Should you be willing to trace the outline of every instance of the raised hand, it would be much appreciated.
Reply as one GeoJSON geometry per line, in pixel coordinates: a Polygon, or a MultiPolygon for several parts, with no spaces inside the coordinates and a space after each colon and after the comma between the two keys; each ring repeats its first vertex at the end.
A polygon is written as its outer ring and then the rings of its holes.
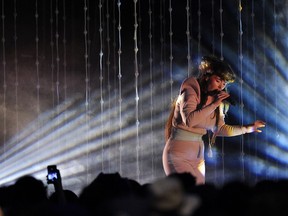
{"type": "Polygon", "coordinates": [[[262,128],[266,126],[266,123],[264,121],[260,120],[256,120],[255,122],[251,124],[246,126],[247,130],[247,133],[258,132],[256,133],[260,133],[263,131],[258,128],[262,128]]]}

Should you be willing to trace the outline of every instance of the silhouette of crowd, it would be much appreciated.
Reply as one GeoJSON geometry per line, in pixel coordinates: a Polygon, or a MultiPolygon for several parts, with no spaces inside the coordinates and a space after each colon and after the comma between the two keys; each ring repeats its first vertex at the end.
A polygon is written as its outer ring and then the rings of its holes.
{"type": "Polygon", "coordinates": [[[82,190],[78,196],[73,192],[69,190],[56,190],[48,197],[46,187],[42,181],[37,179],[32,176],[24,176],[17,180],[13,185],[0,187],[0,216],[72,216],[138,216],[204,216],[209,215],[234,216],[243,215],[250,216],[287,215],[288,211],[287,194],[288,196],[288,180],[280,180],[276,181],[268,180],[262,180],[252,186],[240,181],[232,181],[220,187],[211,184],[199,185],[195,185],[195,178],[188,173],[174,174],[143,185],[134,180],[122,177],[119,173],[109,173],[111,174],[100,173],[91,183],[82,190]]]}

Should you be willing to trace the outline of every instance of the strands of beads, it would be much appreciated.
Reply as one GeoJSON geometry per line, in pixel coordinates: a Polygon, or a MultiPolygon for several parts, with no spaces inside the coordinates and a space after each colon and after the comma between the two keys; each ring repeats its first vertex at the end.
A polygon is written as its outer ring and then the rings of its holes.
{"type": "Polygon", "coordinates": [[[219,145],[212,149],[216,157],[206,160],[209,170],[206,177],[218,184],[220,177],[224,182],[231,177],[254,178],[278,178],[287,175],[279,169],[280,163],[285,162],[281,154],[285,154],[283,142],[286,131],[281,123],[283,111],[282,87],[285,79],[285,60],[280,52],[285,42],[280,35],[282,26],[279,25],[285,15],[276,0],[246,1],[243,8],[240,0],[233,3],[221,0],[201,1],[186,0],[177,2],[173,0],[125,1],[122,5],[120,0],[106,1],[102,0],[94,1],[89,0],[77,1],[56,0],[25,2],[26,9],[22,1],[1,0],[1,19],[2,23],[1,36],[1,97],[1,151],[0,160],[3,166],[9,165],[9,169],[1,170],[0,183],[10,183],[26,171],[32,174],[42,175],[44,165],[47,161],[59,164],[69,185],[80,187],[76,181],[85,177],[88,184],[98,171],[116,172],[136,179],[142,183],[153,180],[163,174],[161,155],[164,143],[163,130],[167,116],[169,101],[173,102],[178,92],[174,85],[179,86],[183,77],[191,76],[192,61],[206,54],[221,55],[221,60],[227,59],[237,74],[237,82],[230,87],[232,97],[235,92],[240,95],[241,106],[231,106],[226,119],[229,123],[236,119],[241,122],[259,118],[267,122],[267,126],[261,135],[245,135],[245,146],[243,137],[219,138],[219,145]],[[282,158],[281,162],[276,159],[271,162],[271,158],[282,158]],[[268,24],[274,28],[268,32],[268,24]],[[77,171],[70,172],[73,165],[77,171]],[[236,168],[238,172],[231,171],[231,167],[236,168]],[[232,158],[240,161],[228,161],[232,158]],[[226,144],[234,141],[235,145],[226,144]]]}
{"type": "Polygon", "coordinates": [[[190,3],[189,5],[190,1],[191,0],[187,0],[186,7],[186,29],[187,45],[187,77],[190,77],[191,64],[191,60],[190,45],[191,38],[190,33],[190,3]]]}
{"type": "MultiPolygon", "coordinates": [[[[275,103],[274,101],[275,107],[275,112],[276,110],[275,119],[275,135],[278,140],[280,136],[278,129],[278,124],[279,116],[278,118],[279,113],[278,104],[279,104],[278,99],[279,101],[277,92],[280,92],[278,80],[279,78],[277,70],[278,66],[278,58],[276,50],[278,50],[277,44],[278,40],[278,33],[277,29],[279,28],[278,25],[278,17],[276,9],[276,2],[277,1],[273,0],[273,22],[274,28],[273,43],[275,52],[273,54],[273,67],[274,73],[273,77],[274,81],[274,85],[273,85],[275,89],[273,90],[276,92],[275,97],[275,103]]],[[[279,177],[279,172],[278,171],[276,176],[275,177],[277,181],[279,177]]],[[[278,167],[279,163],[277,160],[276,166],[278,167]]]]}
{"type": "Polygon", "coordinates": [[[67,94],[67,52],[66,48],[67,44],[66,33],[66,18],[67,20],[66,13],[66,2],[67,1],[63,0],[63,18],[62,16],[63,22],[63,54],[63,65],[64,83],[64,101],[66,104],[67,94]]]}
{"type": "MultiPolygon", "coordinates": [[[[63,74],[64,78],[63,82],[64,94],[64,104],[65,108],[68,104],[67,99],[67,49],[66,28],[66,19],[67,21],[66,12],[66,0],[63,0],[62,4],[63,8],[63,14],[62,18],[63,22],[63,38],[62,42],[63,46],[63,74]]],[[[69,140],[67,139],[66,138],[63,142],[63,146],[64,144],[67,149],[69,145],[69,140]]],[[[67,120],[68,116],[66,112],[64,114],[64,121],[67,122],[67,120]]],[[[67,157],[66,160],[68,159],[67,157]]]]}
{"type": "Polygon", "coordinates": [[[198,17],[198,37],[197,35],[198,39],[198,56],[201,56],[202,55],[201,46],[202,35],[201,34],[201,2],[202,1],[198,0],[198,9],[197,13],[198,17]]]}
{"type": "Polygon", "coordinates": [[[137,36],[138,30],[137,32],[138,27],[137,14],[137,0],[134,0],[134,38],[133,36],[134,42],[134,52],[135,80],[135,106],[136,132],[136,166],[137,172],[136,170],[137,180],[141,179],[140,178],[140,175],[139,158],[140,145],[139,140],[139,123],[140,125],[139,118],[139,103],[138,84],[139,71],[138,68],[138,54],[137,56],[138,50],[138,43],[137,36]]]}
{"type": "Polygon", "coordinates": [[[215,55],[215,10],[214,12],[215,8],[215,1],[213,0],[211,2],[211,20],[212,36],[212,54],[215,55]]]}
{"type": "MultiPolygon", "coordinates": [[[[56,0],[55,7],[55,39],[56,63],[56,92],[57,108],[60,102],[60,92],[59,88],[60,82],[59,78],[60,74],[60,63],[59,46],[59,13],[58,4],[58,0],[56,0]]],[[[58,112],[57,113],[58,115],[58,112]]]]}
{"type": "MultiPolygon", "coordinates": [[[[111,99],[110,101],[111,95],[111,90],[112,88],[110,80],[111,75],[110,66],[110,51],[111,53],[110,46],[110,18],[109,5],[109,1],[107,1],[106,4],[106,36],[107,52],[106,56],[107,77],[108,98],[108,110],[111,110],[111,99]]],[[[109,162],[108,167],[109,171],[111,170],[110,161],[109,159],[109,162]]],[[[109,132],[109,139],[111,139],[111,132],[109,132]]],[[[110,114],[109,119],[111,119],[111,115],[110,114]]],[[[111,123],[109,120],[109,124],[111,125],[111,123]]],[[[108,151],[109,156],[110,154],[109,152],[111,151],[108,151]]],[[[108,157],[111,158],[110,156],[108,157]]]]}
{"type": "Polygon", "coordinates": [[[7,120],[6,111],[7,113],[6,106],[6,96],[7,92],[6,73],[6,58],[5,33],[5,7],[4,0],[2,0],[2,9],[1,13],[2,25],[2,53],[3,57],[2,61],[3,71],[3,141],[4,145],[3,149],[4,155],[4,160],[6,157],[6,144],[7,126],[7,120]]]}
{"type": "MultiPolygon", "coordinates": [[[[117,13],[116,15],[117,9],[117,5],[116,0],[113,0],[112,19],[113,17],[112,24],[112,38],[113,42],[112,43],[112,59],[113,65],[111,74],[113,75],[112,81],[113,81],[112,85],[114,88],[113,93],[111,94],[114,99],[118,98],[118,94],[117,75],[117,47],[116,43],[117,37],[117,23],[116,19],[117,13]]],[[[110,160],[110,164],[109,169],[112,169],[112,162],[114,161],[118,165],[120,164],[118,160],[121,157],[119,157],[115,160],[110,160]]],[[[113,107],[117,107],[118,105],[118,101],[113,99],[112,104],[113,107]]],[[[117,156],[119,153],[119,146],[118,149],[117,156]]],[[[118,169],[117,165],[115,168],[118,169]]]]}
{"type": "Polygon", "coordinates": [[[100,73],[99,77],[100,83],[100,98],[101,116],[101,129],[102,133],[101,137],[102,141],[101,149],[102,165],[102,170],[104,170],[104,150],[103,141],[104,137],[103,133],[104,129],[103,126],[104,122],[103,115],[102,115],[104,111],[104,106],[103,87],[103,78],[104,80],[103,73],[103,54],[104,56],[103,49],[103,28],[102,17],[102,13],[103,7],[102,0],[100,0],[99,3],[99,34],[100,42],[99,61],[99,69],[100,73]]]}
{"type": "MultiPolygon", "coordinates": [[[[244,111],[243,96],[243,38],[242,19],[242,4],[241,0],[239,0],[238,3],[239,24],[239,62],[240,80],[240,97],[241,107],[240,118],[241,120],[240,125],[244,126],[244,116],[243,109],[244,111]]],[[[242,179],[245,180],[245,169],[244,158],[245,154],[244,149],[244,138],[242,134],[241,139],[241,146],[240,153],[242,169],[242,179]]]]}
{"type": "Polygon", "coordinates": [[[170,50],[169,57],[169,63],[170,81],[170,93],[171,103],[172,103],[174,99],[173,92],[173,24],[172,13],[173,9],[172,8],[172,4],[171,0],[169,0],[169,46],[170,50]]]}
{"type": "MultiPolygon", "coordinates": [[[[160,4],[159,18],[160,30],[160,64],[161,78],[163,82],[164,74],[164,56],[165,52],[164,39],[164,24],[165,26],[164,19],[164,14],[163,9],[164,1],[162,0],[160,0],[159,4],[160,4]]],[[[162,90],[162,95],[164,94],[162,90]]]]}
{"type": "Polygon", "coordinates": [[[119,107],[119,169],[120,175],[122,172],[122,148],[123,150],[122,143],[122,81],[121,60],[122,48],[121,29],[122,29],[121,22],[121,2],[122,1],[118,0],[117,4],[118,8],[118,45],[119,43],[118,52],[118,89],[119,93],[118,97],[119,107]]]}
{"type": "MultiPolygon", "coordinates": [[[[58,0],[55,0],[55,37],[55,41],[56,67],[56,75],[55,79],[56,93],[56,112],[57,116],[59,115],[60,111],[59,112],[60,100],[60,53],[59,40],[60,36],[59,29],[59,8],[58,4],[59,4],[58,0]]],[[[58,133],[59,130],[60,120],[61,119],[57,118],[57,126],[54,128],[57,128],[56,132],[58,133]]]]}
{"type": "MultiPolygon", "coordinates": [[[[40,128],[40,123],[39,119],[40,111],[40,84],[39,65],[39,37],[38,33],[39,29],[38,24],[39,17],[38,10],[38,0],[36,0],[35,3],[35,57],[36,75],[37,81],[36,85],[37,103],[36,109],[37,111],[37,128],[40,128]]],[[[38,138],[37,136],[37,142],[36,140],[37,146],[37,152],[38,152],[40,148],[38,138]]],[[[37,155],[37,163],[39,163],[40,159],[39,160],[37,155]]]]}
{"type": "Polygon", "coordinates": [[[90,26],[90,19],[91,21],[90,12],[90,0],[88,0],[86,4],[87,9],[85,17],[86,17],[86,25],[85,23],[86,29],[86,40],[85,38],[87,44],[86,43],[85,48],[87,45],[87,62],[87,66],[85,64],[85,68],[87,67],[87,70],[85,69],[85,87],[86,103],[85,105],[86,113],[90,113],[91,105],[91,64],[91,49],[90,26]]]}
{"type": "MultiPolygon", "coordinates": [[[[166,51],[165,46],[165,7],[165,0],[160,0],[159,5],[159,16],[160,34],[160,63],[161,81],[162,85],[161,86],[161,97],[162,103],[165,103],[164,98],[164,96],[166,93],[164,89],[164,85],[163,85],[165,78],[165,56],[166,51]]],[[[163,115],[163,121],[165,120],[163,115]]],[[[155,35],[156,37],[156,32],[155,35]]],[[[156,21],[155,23],[157,23],[156,21]]]]}
{"type": "MultiPolygon", "coordinates": [[[[141,1],[139,0],[138,5],[138,18],[137,16],[138,24],[138,58],[139,66],[138,71],[139,69],[139,74],[142,74],[143,67],[143,63],[142,52],[143,51],[142,46],[142,24],[141,9],[142,11],[141,5],[141,1]]],[[[140,78],[139,83],[140,81],[140,86],[138,87],[142,88],[142,76],[138,77],[140,78]]],[[[139,105],[140,107],[142,106],[141,101],[140,101],[139,105]]]]}
{"type": "MultiPolygon", "coordinates": [[[[211,22],[212,38],[212,45],[211,43],[212,50],[212,54],[215,55],[215,14],[214,12],[215,8],[215,4],[214,0],[212,0],[211,3],[211,22]]],[[[217,180],[217,172],[216,163],[214,163],[214,182],[218,181],[217,180]]],[[[208,150],[211,151],[212,151],[211,147],[211,143],[209,146],[210,149],[208,150]]],[[[222,146],[224,142],[224,139],[222,139],[222,146]]],[[[210,152],[210,154],[214,154],[211,152],[210,152]]],[[[210,137],[208,138],[210,139],[210,137]]],[[[208,141],[210,142],[210,140],[208,141]]]]}
{"type": "Polygon", "coordinates": [[[14,14],[13,12],[14,18],[14,63],[15,81],[15,103],[16,121],[16,139],[18,143],[19,139],[18,141],[19,124],[19,115],[18,108],[19,110],[18,100],[19,88],[18,90],[19,85],[18,80],[18,59],[17,42],[17,0],[14,0],[14,14]]]}
{"type": "MultiPolygon", "coordinates": [[[[154,88],[153,71],[153,45],[152,40],[153,36],[152,31],[152,5],[151,0],[149,0],[148,8],[149,24],[149,30],[148,34],[149,42],[149,70],[150,88],[150,108],[151,106],[150,113],[150,119],[151,123],[152,123],[153,119],[154,109],[153,92],[154,88]]],[[[153,139],[151,143],[152,155],[152,165],[151,167],[153,177],[154,175],[154,143],[153,139]]],[[[150,125],[150,137],[152,138],[154,134],[153,129],[153,124],[151,124],[150,125]]]]}
{"type": "MultiPolygon", "coordinates": [[[[143,105],[142,102],[144,100],[141,100],[141,91],[143,88],[142,83],[143,79],[142,73],[143,66],[142,57],[142,26],[141,7],[141,0],[138,0],[137,5],[137,9],[136,7],[137,13],[137,22],[138,26],[137,31],[137,37],[138,51],[137,55],[138,63],[138,72],[139,76],[138,81],[138,86],[139,102],[138,104],[139,114],[138,118],[141,119],[143,118],[143,113],[141,109],[143,105]]],[[[139,169],[139,179],[141,178],[140,175],[141,171],[140,170],[140,163],[142,156],[142,147],[140,144],[140,139],[142,135],[142,131],[140,125],[139,126],[139,131],[138,135],[139,145],[139,166],[138,171],[139,169]]],[[[151,120],[150,122],[150,126],[152,124],[151,120]]]]}
{"type": "MultiPolygon", "coordinates": [[[[88,22],[89,18],[88,13],[89,11],[88,4],[87,0],[84,0],[84,6],[83,10],[84,14],[84,33],[83,31],[84,37],[84,45],[85,51],[84,55],[85,67],[85,114],[86,112],[85,119],[85,123],[87,127],[89,122],[88,116],[89,104],[89,30],[88,32],[89,27],[88,22]]],[[[88,178],[89,174],[89,154],[88,145],[89,141],[87,137],[85,137],[86,147],[86,182],[90,181],[89,180],[88,178]]],[[[87,130],[86,128],[86,134],[87,132],[88,128],[87,130]]]]}
{"type": "MultiPolygon", "coordinates": [[[[266,6],[267,8],[266,0],[263,0],[262,3],[262,32],[264,33],[262,37],[263,43],[263,48],[262,52],[265,53],[267,48],[267,41],[268,39],[266,37],[266,6]]],[[[267,59],[265,55],[263,55],[262,65],[264,66],[262,68],[264,72],[264,86],[269,85],[268,80],[268,74],[267,69],[266,69],[268,64],[267,59]]],[[[265,122],[268,123],[266,117],[268,112],[267,110],[267,106],[269,103],[268,95],[268,91],[266,88],[264,91],[264,110],[265,122]]],[[[268,138],[267,134],[265,134],[266,138],[265,136],[266,140],[268,138]]],[[[266,156],[265,160],[269,159],[266,156]]],[[[266,173],[266,177],[268,177],[267,172],[266,173]]],[[[267,147],[266,145],[264,148],[267,147]]]]}
{"type": "MultiPolygon", "coordinates": [[[[255,10],[254,6],[255,4],[254,0],[252,0],[251,15],[252,40],[252,45],[253,55],[252,59],[253,65],[253,86],[254,90],[253,93],[253,97],[256,98],[256,92],[257,88],[256,77],[257,73],[256,66],[256,54],[255,37],[255,10]]],[[[254,101],[253,105],[254,119],[257,119],[257,104],[255,100],[254,101]]],[[[258,142],[256,138],[256,134],[254,134],[253,141],[254,144],[256,149],[258,148],[258,142]]],[[[256,157],[258,156],[258,152],[256,150],[255,154],[255,158],[256,157]]],[[[256,176],[255,182],[257,182],[257,178],[256,176]]]]}
{"type": "Polygon", "coordinates": [[[39,17],[38,10],[38,1],[36,0],[35,3],[35,53],[36,51],[35,60],[36,72],[37,82],[36,86],[37,98],[37,112],[39,115],[40,111],[40,85],[39,68],[39,44],[38,27],[38,21],[39,17]]]}
{"type": "MultiPolygon", "coordinates": [[[[224,35],[223,24],[223,4],[222,0],[220,0],[220,7],[219,11],[220,23],[220,57],[222,61],[223,59],[223,39],[224,35]]],[[[224,138],[222,138],[221,147],[221,151],[222,173],[222,178],[224,181],[225,177],[225,151],[224,138]]]]}
{"type": "MultiPolygon", "coordinates": [[[[116,43],[117,35],[116,37],[117,28],[116,13],[117,7],[116,0],[113,0],[113,4],[112,17],[113,17],[112,24],[112,41],[113,39],[112,46],[112,50],[113,72],[113,85],[115,89],[114,88],[113,97],[116,98],[117,96],[117,76],[117,48],[116,43]]],[[[117,106],[119,104],[115,104],[114,102],[113,106],[117,106]]]]}
{"type": "Polygon", "coordinates": [[[224,35],[223,28],[223,4],[222,0],[220,0],[220,7],[219,11],[220,15],[220,57],[222,61],[224,59],[223,54],[223,39],[224,35]]]}
{"type": "Polygon", "coordinates": [[[54,31],[53,24],[54,26],[53,5],[53,0],[50,0],[50,41],[51,59],[51,81],[52,79],[51,85],[52,97],[53,109],[55,106],[55,97],[54,92],[55,94],[54,76],[54,71],[55,67],[54,60],[54,31]]]}

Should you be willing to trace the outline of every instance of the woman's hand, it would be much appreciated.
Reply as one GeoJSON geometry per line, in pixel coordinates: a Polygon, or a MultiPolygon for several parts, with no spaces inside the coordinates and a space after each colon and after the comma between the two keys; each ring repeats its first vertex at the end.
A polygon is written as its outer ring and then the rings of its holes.
{"type": "Polygon", "coordinates": [[[224,100],[230,96],[230,94],[224,91],[220,91],[217,95],[214,96],[214,100],[213,103],[218,107],[222,102],[224,100]]]}
{"type": "Polygon", "coordinates": [[[266,123],[264,121],[260,120],[256,120],[254,123],[246,126],[247,132],[247,133],[258,132],[256,133],[260,133],[263,131],[258,128],[262,128],[265,127],[266,123]]]}

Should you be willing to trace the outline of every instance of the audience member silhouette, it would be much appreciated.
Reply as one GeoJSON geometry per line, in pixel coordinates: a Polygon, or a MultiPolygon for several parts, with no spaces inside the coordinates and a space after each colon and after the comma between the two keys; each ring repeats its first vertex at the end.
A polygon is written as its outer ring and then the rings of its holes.
{"type": "Polygon", "coordinates": [[[83,190],[79,197],[80,203],[88,209],[92,215],[116,215],[121,212],[129,212],[134,214],[132,215],[144,215],[146,210],[146,206],[144,200],[141,195],[143,194],[141,190],[141,185],[135,181],[125,178],[121,177],[119,173],[115,173],[109,174],[100,173],[94,181],[83,190]],[[124,199],[126,203],[122,203],[124,199]],[[117,204],[121,201],[121,205],[117,204]]]}
{"type": "Polygon", "coordinates": [[[122,215],[133,216],[195,216],[218,215],[224,216],[229,215],[238,216],[242,215],[253,216],[264,216],[269,215],[286,216],[288,211],[288,207],[286,199],[288,192],[288,180],[285,179],[276,181],[270,180],[263,180],[258,182],[253,186],[240,181],[231,181],[225,184],[221,187],[217,187],[212,184],[196,185],[194,177],[187,173],[182,173],[172,174],[157,180],[151,183],[147,183],[142,185],[136,181],[127,178],[121,177],[119,173],[112,173],[108,174],[100,173],[90,184],[83,188],[78,197],[73,191],[67,190],[63,190],[64,198],[65,202],[59,199],[59,191],[55,191],[49,198],[47,195],[46,187],[43,182],[31,176],[24,176],[20,178],[12,185],[0,187],[0,216],[92,216],[96,215],[111,216],[118,216],[122,215]]]}
{"type": "Polygon", "coordinates": [[[31,176],[26,175],[22,177],[17,180],[15,184],[10,187],[7,195],[10,197],[8,200],[9,201],[4,208],[7,216],[28,216],[41,215],[43,210],[48,203],[47,195],[45,186],[44,186],[43,182],[31,176]]]}
{"type": "MultiPolygon", "coordinates": [[[[79,199],[78,197],[73,191],[69,190],[63,190],[64,195],[66,203],[78,203],[79,199]]],[[[57,191],[56,191],[50,195],[49,200],[52,203],[58,204],[59,202],[58,196],[59,198],[59,196],[57,191]]]]}
{"type": "Polygon", "coordinates": [[[150,203],[151,211],[152,215],[161,216],[168,216],[172,215],[183,216],[188,216],[192,215],[195,210],[200,206],[200,200],[198,196],[193,195],[190,191],[192,192],[191,188],[195,187],[195,178],[191,174],[181,173],[177,173],[158,180],[153,183],[149,186],[150,192],[150,203]],[[189,181],[187,180],[191,180],[191,186],[189,186],[189,181]]]}
{"type": "Polygon", "coordinates": [[[258,182],[253,189],[253,197],[251,197],[251,203],[249,211],[249,216],[267,216],[269,215],[286,216],[288,213],[287,197],[288,191],[288,181],[286,180],[280,180],[276,181],[270,180],[264,180],[258,182]]]}

